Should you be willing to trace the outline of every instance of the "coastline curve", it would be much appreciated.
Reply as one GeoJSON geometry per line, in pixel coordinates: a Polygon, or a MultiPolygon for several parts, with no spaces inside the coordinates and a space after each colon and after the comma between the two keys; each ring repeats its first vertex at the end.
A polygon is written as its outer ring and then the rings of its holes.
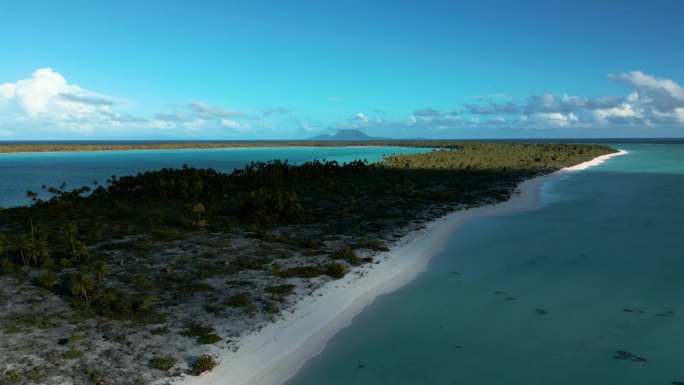
{"type": "Polygon", "coordinates": [[[215,369],[198,377],[186,377],[173,383],[187,385],[281,385],[294,375],[306,362],[323,351],[328,340],[340,330],[350,325],[354,317],[374,301],[377,296],[392,292],[412,281],[426,269],[431,258],[442,251],[448,238],[469,220],[498,216],[532,209],[538,206],[541,186],[545,183],[558,180],[570,174],[602,163],[615,156],[627,154],[623,149],[615,153],[603,155],[586,162],[522,182],[509,200],[496,204],[471,208],[453,212],[427,224],[424,228],[412,231],[393,246],[390,251],[379,253],[376,258],[380,263],[359,267],[340,280],[329,282],[314,293],[297,301],[294,312],[285,314],[277,322],[267,325],[262,330],[242,336],[237,353],[217,348],[212,353],[219,355],[220,365],[215,369]]]}

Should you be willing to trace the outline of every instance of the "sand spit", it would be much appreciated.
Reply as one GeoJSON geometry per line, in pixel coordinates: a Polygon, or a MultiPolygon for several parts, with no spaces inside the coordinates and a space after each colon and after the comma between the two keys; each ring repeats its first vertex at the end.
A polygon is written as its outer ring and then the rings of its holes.
{"type": "Polygon", "coordinates": [[[285,314],[280,320],[242,338],[237,352],[216,348],[212,353],[218,357],[220,365],[211,372],[195,377],[186,377],[176,383],[186,385],[280,385],[293,375],[306,361],[322,352],[327,341],[339,331],[349,325],[353,318],[378,296],[395,290],[409,282],[425,270],[431,257],[442,250],[447,239],[461,226],[469,220],[502,215],[535,208],[539,202],[539,190],[542,184],[562,178],[570,173],[603,163],[610,158],[628,153],[622,150],[617,153],[601,156],[589,161],[520,183],[516,194],[506,202],[454,212],[410,233],[393,246],[390,251],[379,254],[375,258],[379,263],[357,268],[342,279],[330,282],[319,289],[313,295],[298,300],[294,312],[285,314]]]}

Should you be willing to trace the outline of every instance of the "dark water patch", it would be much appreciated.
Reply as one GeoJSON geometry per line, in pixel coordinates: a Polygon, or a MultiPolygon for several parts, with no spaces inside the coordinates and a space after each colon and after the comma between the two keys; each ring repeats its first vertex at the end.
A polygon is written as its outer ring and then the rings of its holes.
{"type": "Polygon", "coordinates": [[[615,355],[614,357],[615,359],[632,361],[635,362],[641,362],[646,363],[648,359],[641,357],[629,352],[621,350],[617,350],[615,355]]]}

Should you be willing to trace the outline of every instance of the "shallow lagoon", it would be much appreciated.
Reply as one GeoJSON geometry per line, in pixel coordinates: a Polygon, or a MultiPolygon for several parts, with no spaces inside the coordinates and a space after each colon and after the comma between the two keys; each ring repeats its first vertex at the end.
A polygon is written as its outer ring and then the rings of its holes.
{"type": "Polygon", "coordinates": [[[28,204],[25,194],[27,190],[39,192],[42,185],[57,186],[64,182],[69,190],[86,185],[91,186],[94,181],[105,183],[112,175],[121,176],[165,168],[178,168],[184,164],[197,168],[212,168],[225,172],[231,172],[253,161],[266,161],[275,159],[286,160],[293,164],[299,164],[316,159],[336,160],[341,163],[359,160],[377,161],[389,154],[426,152],[431,150],[423,148],[360,146],[342,147],[222,148],[218,149],[156,150],[78,152],[17,153],[0,154],[0,207],[8,207],[28,204]]]}
{"type": "Polygon", "coordinates": [[[631,152],[543,187],[541,205],[537,209],[509,216],[469,222],[452,237],[441,254],[434,257],[427,272],[402,289],[379,298],[332,339],[322,354],[309,362],[287,385],[342,384],[541,384],[668,384],[684,380],[684,278],[684,216],[684,145],[636,145],[616,145],[631,152]],[[619,359],[619,350],[644,358],[647,362],[619,359]]]}

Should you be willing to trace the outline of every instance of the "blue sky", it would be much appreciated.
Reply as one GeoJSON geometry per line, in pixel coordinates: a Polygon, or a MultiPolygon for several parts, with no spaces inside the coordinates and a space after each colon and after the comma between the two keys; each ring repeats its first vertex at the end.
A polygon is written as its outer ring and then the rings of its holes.
{"type": "Polygon", "coordinates": [[[0,140],[25,139],[277,139],[304,138],[342,128],[358,128],[373,136],[449,138],[684,136],[684,22],[684,2],[678,1],[386,1],[60,1],[0,1],[0,140]]]}

